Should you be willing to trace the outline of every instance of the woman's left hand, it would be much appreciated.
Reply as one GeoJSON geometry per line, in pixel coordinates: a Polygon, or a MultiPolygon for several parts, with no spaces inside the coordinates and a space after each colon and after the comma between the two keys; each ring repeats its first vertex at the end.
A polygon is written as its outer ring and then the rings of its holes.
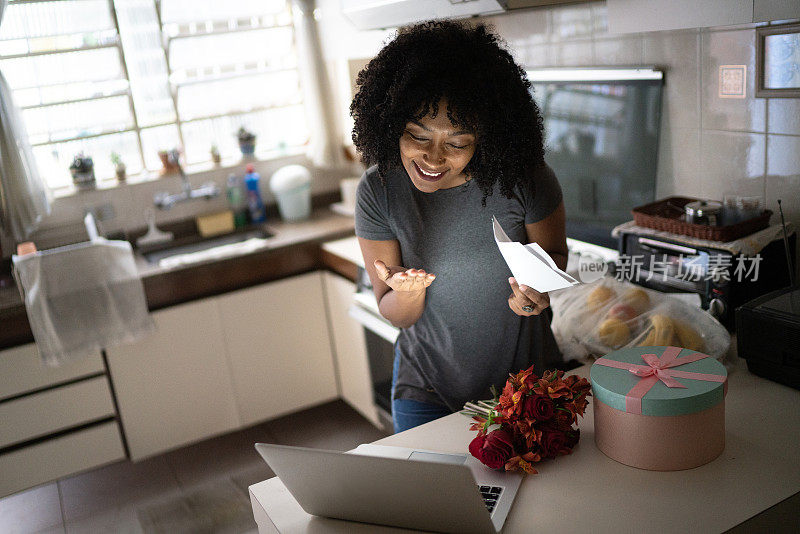
{"type": "Polygon", "coordinates": [[[530,316],[539,314],[550,305],[549,296],[547,293],[541,293],[525,285],[519,285],[514,277],[510,277],[509,282],[512,289],[512,293],[508,299],[510,309],[519,316],[530,316]]]}

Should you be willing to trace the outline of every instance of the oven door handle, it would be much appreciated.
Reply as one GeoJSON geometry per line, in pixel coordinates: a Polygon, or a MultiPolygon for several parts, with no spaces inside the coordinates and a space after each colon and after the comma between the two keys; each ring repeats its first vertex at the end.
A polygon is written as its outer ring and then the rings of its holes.
{"type": "Polygon", "coordinates": [[[348,311],[348,315],[362,325],[363,327],[368,329],[387,341],[394,344],[399,334],[399,329],[390,324],[383,319],[375,316],[374,314],[357,305],[353,304],[348,311]]]}
{"type": "Polygon", "coordinates": [[[664,250],[692,255],[695,255],[699,252],[695,249],[683,246],[656,240],[643,237],[638,237],[638,243],[644,248],[656,252],[664,250]]]}

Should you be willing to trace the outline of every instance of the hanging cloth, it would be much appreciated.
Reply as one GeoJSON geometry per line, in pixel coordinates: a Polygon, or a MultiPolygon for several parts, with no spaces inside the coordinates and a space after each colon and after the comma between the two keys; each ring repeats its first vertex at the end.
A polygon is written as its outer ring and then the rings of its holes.
{"type": "MultiPolygon", "coordinates": [[[[0,229],[11,235],[16,241],[24,241],[37,228],[44,217],[50,214],[51,196],[49,189],[39,175],[21,116],[13,101],[11,89],[0,71],[0,229]]],[[[0,0],[0,26],[6,8],[9,0],[0,0]]]]}
{"type": "Polygon", "coordinates": [[[96,237],[91,241],[19,256],[12,256],[15,277],[22,294],[32,332],[42,358],[46,364],[56,366],[111,346],[134,341],[154,330],[154,324],[148,312],[143,286],[136,267],[130,243],[96,237]]]}

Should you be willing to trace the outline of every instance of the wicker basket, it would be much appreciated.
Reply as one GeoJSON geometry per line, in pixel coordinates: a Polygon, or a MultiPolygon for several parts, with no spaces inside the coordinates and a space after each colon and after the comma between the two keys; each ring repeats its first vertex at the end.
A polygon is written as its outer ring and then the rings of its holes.
{"type": "Polygon", "coordinates": [[[768,209],[756,217],[725,226],[714,226],[690,223],[683,220],[685,204],[699,200],[694,198],[674,196],[666,198],[652,203],[634,208],[632,212],[636,224],[642,226],[681,235],[685,235],[706,240],[726,242],[754,233],[768,226],[772,212],[768,209]]]}

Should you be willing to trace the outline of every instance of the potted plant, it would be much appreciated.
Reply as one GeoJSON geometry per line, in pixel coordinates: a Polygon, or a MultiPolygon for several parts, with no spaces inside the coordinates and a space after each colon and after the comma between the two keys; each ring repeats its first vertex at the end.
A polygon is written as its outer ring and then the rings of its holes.
{"type": "Polygon", "coordinates": [[[116,178],[120,182],[126,181],[126,166],[121,157],[117,152],[112,151],[110,155],[111,162],[114,165],[116,178]]]}
{"type": "Polygon", "coordinates": [[[213,144],[210,149],[210,153],[212,161],[215,165],[219,165],[221,162],[221,157],[220,153],[216,144],[213,144]]]}
{"type": "Polygon", "coordinates": [[[75,156],[70,168],[73,182],[78,189],[82,190],[95,188],[96,182],[92,158],[83,154],[83,152],[81,152],[75,156]]]}
{"type": "Polygon", "coordinates": [[[238,144],[241,152],[244,157],[249,157],[253,156],[255,149],[256,135],[242,127],[240,127],[237,133],[238,144]]]}
{"type": "Polygon", "coordinates": [[[173,173],[178,172],[179,168],[177,162],[173,161],[170,157],[171,152],[176,151],[178,149],[168,150],[163,149],[158,151],[159,158],[162,164],[161,174],[164,175],[173,173]]]}

